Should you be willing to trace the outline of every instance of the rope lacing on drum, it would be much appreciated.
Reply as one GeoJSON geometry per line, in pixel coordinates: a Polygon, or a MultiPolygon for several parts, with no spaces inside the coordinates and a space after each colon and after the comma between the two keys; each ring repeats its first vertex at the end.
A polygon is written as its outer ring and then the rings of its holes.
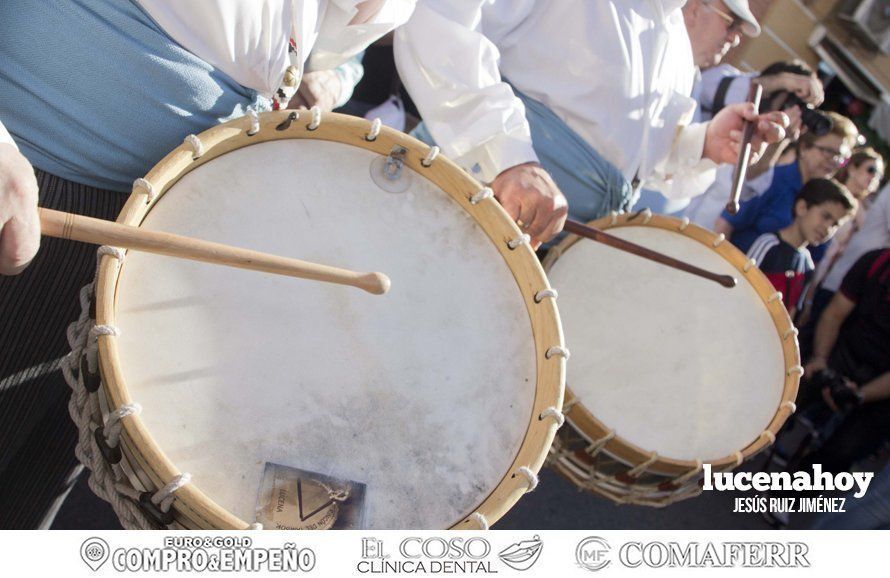
{"type": "Polygon", "coordinates": [[[787,400],[781,404],[780,409],[788,409],[790,415],[796,413],[797,406],[793,401],[787,400]]]}
{"type": "Polygon", "coordinates": [[[756,266],[756,261],[753,259],[747,260],[743,267],[743,272],[748,273],[751,268],[752,267],[756,266]]]}
{"type": "Polygon", "coordinates": [[[174,500],[174,493],[181,488],[191,482],[191,474],[187,473],[182,473],[177,476],[162,488],[155,493],[151,498],[151,502],[158,506],[164,512],[168,512],[174,500]]]}
{"type": "Polygon", "coordinates": [[[614,430],[609,430],[605,436],[595,441],[589,446],[585,450],[586,453],[592,457],[594,457],[599,454],[608,442],[615,438],[616,435],[614,430]]]}
{"type": "Polygon", "coordinates": [[[440,148],[437,146],[432,146],[429,151],[427,155],[421,162],[422,166],[429,168],[440,153],[440,148]]]}
{"type": "Polygon", "coordinates": [[[760,438],[766,437],[768,441],[768,444],[771,445],[775,443],[776,437],[774,433],[769,430],[765,430],[761,433],[760,438]]]}
{"type": "Polygon", "coordinates": [[[643,224],[648,224],[651,219],[653,214],[650,208],[647,208],[642,211],[636,213],[632,215],[628,218],[628,222],[634,220],[641,215],[643,218],[643,224]]]}
{"type": "Polygon", "coordinates": [[[574,398],[569,401],[564,402],[562,410],[563,414],[568,414],[574,406],[578,404],[579,402],[577,398],[574,398]]]}
{"type": "Polygon", "coordinates": [[[534,297],[535,303],[540,303],[543,299],[548,298],[553,298],[555,301],[558,297],[558,293],[555,289],[549,288],[537,292],[534,297]]]}
{"type": "Polygon", "coordinates": [[[142,189],[147,196],[146,204],[153,202],[156,199],[157,195],[153,185],[149,181],[144,178],[137,178],[133,184],[133,193],[141,192],[137,189],[142,189]]]}
{"type": "Polygon", "coordinates": [[[726,238],[725,234],[721,233],[715,238],[715,239],[712,244],[713,247],[716,248],[722,244],[725,240],[726,238]]]}
{"type": "Polygon", "coordinates": [[[307,130],[313,131],[317,129],[320,125],[322,117],[321,110],[318,106],[315,106],[310,109],[311,121],[309,125],[307,125],[307,130]]]}
{"type": "Polygon", "coordinates": [[[193,152],[193,160],[200,158],[204,154],[205,150],[202,142],[197,136],[193,134],[189,134],[184,138],[184,143],[188,145],[192,148],[193,152]]]}
{"type": "Polygon", "coordinates": [[[119,329],[115,326],[111,325],[95,325],[90,331],[90,335],[96,338],[99,336],[113,336],[117,337],[121,334],[119,329]]]}
{"type": "Polygon", "coordinates": [[[107,336],[116,337],[120,335],[120,331],[117,327],[109,325],[95,325],[89,331],[86,346],[84,352],[87,357],[87,361],[90,372],[95,374],[98,370],[98,338],[101,336],[107,336]]]}
{"type": "Polygon", "coordinates": [[[554,356],[558,356],[563,358],[567,360],[570,356],[570,352],[567,348],[560,346],[552,346],[547,350],[545,354],[545,358],[549,359],[554,356]]]}
{"type": "Polygon", "coordinates": [[[804,373],[804,368],[800,365],[795,365],[788,369],[786,373],[787,376],[791,376],[794,373],[798,374],[798,376],[802,376],[804,373]]]}
{"type": "Polygon", "coordinates": [[[703,471],[703,461],[697,458],[695,467],[687,472],[673,479],[673,482],[677,484],[682,484],[690,480],[696,476],[703,471]]]}
{"type": "Polygon", "coordinates": [[[553,419],[556,423],[557,427],[561,427],[565,421],[565,417],[563,413],[554,407],[549,407],[543,410],[539,416],[539,420],[543,420],[544,418],[549,417],[553,419]]]}
{"type": "Polygon", "coordinates": [[[538,477],[531,469],[525,466],[521,466],[523,467],[518,468],[517,472],[513,474],[513,478],[518,474],[525,477],[528,485],[526,493],[532,492],[537,486],[539,482],[538,477]]]}
{"type": "Polygon", "coordinates": [[[368,133],[366,134],[365,139],[366,141],[371,142],[375,141],[379,135],[382,126],[382,122],[380,118],[375,118],[372,122],[368,133]]]}
{"type": "Polygon", "coordinates": [[[679,229],[681,232],[686,230],[686,229],[690,223],[690,219],[689,218],[684,216],[681,221],[680,226],[679,224],[679,229]]]}
{"type": "Polygon", "coordinates": [[[797,337],[799,333],[798,329],[795,327],[791,327],[783,333],[783,340],[787,340],[789,336],[793,336],[797,337]]]}
{"type": "Polygon", "coordinates": [[[508,247],[512,250],[514,250],[521,245],[527,245],[530,243],[531,239],[530,235],[526,234],[521,234],[521,235],[507,242],[508,247]]]}
{"type": "Polygon", "coordinates": [[[657,461],[659,456],[657,452],[651,452],[648,459],[640,464],[631,469],[626,472],[626,475],[633,477],[637,477],[641,474],[645,472],[649,467],[657,461]]]}
{"type": "Polygon", "coordinates": [[[124,250],[120,248],[106,245],[103,245],[98,248],[97,252],[99,256],[106,255],[110,256],[116,259],[121,262],[124,260],[126,254],[124,250]]]}
{"type": "Polygon", "coordinates": [[[69,401],[69,412],[78,429],[78,438],[75,453],[79,461],[92,471],[87,481],[91,489],[97,496],[110,503],[124,528],[149,529],[155,526],[138,504],[139,494],[125,478],[120,468],[114,468],[102,453],[95,435],[101,426],[102,416],[98,395],[92,394],[85,386],[85,376],[83,371],[78,371],[81,359],[90,339],[90,330],[94,323],[90,313],[94,283],[83,287],[80,292],[81,313],[78,320],[69,325],[66,333],[71,351],[62,363],[61,368],[66,381],[73,391],[69,401]]]}
{"type": "Polygon", "coordinates": [[[246,132],[247,136],[253,136],[260,131],[260,126],[259,117],[256,111],[250,108],[247,112],[247,116],[249,117],[251,124],[251,128],[246,132]]]}
{"type": "Polygon", "coordinates": [[[485,516],[478,512],[474,512],[471,516],[469,516],[468,520],[472,520],[476,522],[480,530],[489,530],[489,524],[485,516]]]}
{"type": "Polygon", "coordinates": [[[118,446],[122,425],[122,418],[132,415],[139,415],[143,409],[139,403],[123,404],[116,410],[107,414],[104,419],[104,430],[106,442],[108,446],[113,448],[118,446]]]}
{"type": "Polygon", "coordinates": [[[768,299],[768,302],[771,303],[782,300],[783,296],[782,292],[778,292],[773,293],[768,299]]]}
{"type": "Polygon", "coordinates": [[[475,205],[483,200],[491,198],[494,196],[493,190],[489,187],[485,187],[470,197],[470,203],[475,205]]]}

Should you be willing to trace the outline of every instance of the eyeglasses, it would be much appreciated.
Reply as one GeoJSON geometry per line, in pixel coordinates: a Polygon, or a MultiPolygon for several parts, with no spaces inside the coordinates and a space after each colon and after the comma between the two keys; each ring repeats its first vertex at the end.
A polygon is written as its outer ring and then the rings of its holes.
{"type": "Polygon", "coordinates": [[[849,154],[843,152],[835,149],[818,145],[814,145],[811,147],[820,151],[824,155],[830,158],[835,162],[839,164],[844,162],[849,158],[849,154]]]}
{"type": "Polygon", "coordinates": [[[728,24],[727,33],[739,30],[743,27],[744,21],[736,15],[728,13],[716,7],[711,3],[707,3],[705,6],[720,16],[728,24]]]}

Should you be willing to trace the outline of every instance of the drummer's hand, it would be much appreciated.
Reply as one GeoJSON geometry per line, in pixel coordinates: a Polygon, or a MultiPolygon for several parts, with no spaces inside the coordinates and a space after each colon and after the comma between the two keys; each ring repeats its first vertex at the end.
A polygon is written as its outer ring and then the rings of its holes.
{"type": "Polygon", "coordinates": [[[322,70],[305,73],[301,80],[300,86],[288,105],[288,109],[309,109],[317,105],[323,112],[328,112],[334,109],[340,98],[342,90],[342,81],[338,73],[333,70],[322,70]]]}
{"type": "Polygon", "coordinates": [[[743,135],[743,124],[745,120],[756,121],[757,125],[752,140],[751,164],[757,162],[768,144],[777,142],[785,138],[786,130],[789,124],[789,118],[785,113],[777,111],[756,115],[752,103],[739,103],[724,107],[708,124],[704,143],[703,158],[707,158],[719,164],[736,164],[743,135]]]}
{"type": "Polygon", "coordinates": [[[562,230],[567,214],[567,201],[549,174],[537,162],[529,162],[512,167],[500,173],[491,184],[495,196],[512,219],[518,223],[523,232],[531,236],[532,247],[536,249],[542,243],[550,240],[562,230]]]}
{"type": "Polygon", "coordinates": [[[6,143],[0,143],[0,275],[15,275],[25,269],[38,251],[40,239],[40,227],[37,209],[38,197],[38,186],[32,166],[14,146],[6,143]]]}

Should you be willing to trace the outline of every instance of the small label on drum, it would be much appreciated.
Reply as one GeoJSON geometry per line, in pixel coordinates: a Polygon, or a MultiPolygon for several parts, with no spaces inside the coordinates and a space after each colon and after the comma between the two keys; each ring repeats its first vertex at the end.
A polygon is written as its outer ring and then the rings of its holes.
{"type": "Polygon", "coordinates": [[[326,476],[318,473],[267,462],[257,503],[256,520],[267,529],[290,530],[363,529],[365,513],[365,484],[326,476]]]}

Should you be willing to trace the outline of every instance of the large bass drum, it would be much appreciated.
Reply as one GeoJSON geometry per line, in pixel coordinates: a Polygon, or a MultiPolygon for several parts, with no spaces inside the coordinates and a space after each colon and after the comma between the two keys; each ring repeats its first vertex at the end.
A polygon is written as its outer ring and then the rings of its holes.
{"type": "MultiPolygon", "coordinates": [[[[560,422],[566,357],[554,297],[527,240],[487,190],[436,151],[403,134],[351,116],[281,111],[231,121],[188,139],[138,182],[118,222],[361,271],[382,271],[393,281],[389,293],[377,297],[356,289],[141,253],[103,249],[95,289],[95,328],[74,344],[86,353],[80,383],[94,381],[97,361],[102,383],[97,395],[79,393],[79,414],[90,416],[86,461],[100,469],[110,454],[115,478],[95,484],[117,489],[111,502],[135,510],[123,517],[125,525],[144,526],[140,511],[155,525],[192,528],[246,528],[256,520],[258,494],[271,465],[319,474],[319,479],[344,480],[364,485],[363,528],[479,528],[495,522],[534,484],[560,422]],[[102,418],[89,408],[98,400],[102,418]]],[[[302,527],[328,527],[337,501],[345,498],[342,488],[331,492],[330,508],[302,527]]],[[[292,486],[285,501],[296,500],[292,486]]]]}
{"type": "Polygon", "coordinates": [[[738,278],[738,286],[731,288],[572,235],[551,250],[543,264],[557,290],[566,338],[573,354],[568,369],[565,413],[568,422],[560,431],[549,458],[553,467],[576,485],[617,502],[661,506],[699,494],[704,463],[719,471],[733,468],[772,443],[785,420],[793,411],[801,369],[796,334],[782,301],[764,275],[723,237],[684,221],[647,213],[607,217],[590,224],[615,236],[655,250],[713,272],[738,278]]]}

